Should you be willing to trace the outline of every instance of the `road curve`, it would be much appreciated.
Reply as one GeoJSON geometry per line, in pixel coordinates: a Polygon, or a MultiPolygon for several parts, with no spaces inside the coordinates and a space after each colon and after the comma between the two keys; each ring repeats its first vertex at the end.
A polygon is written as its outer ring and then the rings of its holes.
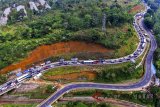
{"type": "MultiPolygon", "coordinates": [[[[139,43],[136,50],[131,54],[126,56],[114,59],[107,59],[91,60],[79,60],[75,58],[76,60],[76,61],[72,59],[67,61],[63,61],[46,63],[42,64],[39,67],[35,66],[23,71],[23,74],[21,76],[7,82],[1,85],[0,86],[0,95],[2,95],[11,90],[14,89],[20,85],[21,85],[21,83],[27,80],[28,80],[28,78],[34,77],[40,74],[40,73],[44,73],[46,71],[50,69],[61,67],[70,66],[78,66],[95,65],[100,65],[113,64],[117,64],[126,62],[130,62],[130,61],[134,63],[137,58],[141,56],[144,52],[146,47],[146,40],[147,40],[143,34],[140,30],[143,30],[137,25],[137,21],[136,20],[133,24],[135,29],[138,33],[139,43]]],[[[133,18],[139,17],[139,16],[140,15],[136,16],[133,18]]]]}
{"type": "Polygon", "coordinates": [[[66,85],[62,88],[58,90],[47,99],[42,102],[42,103],[37,106],[38,107],[46,107],[51,104],[53,103],[63,95],[68,92],[72,90],[85,88],[88,89],[97,89],[110,90],[127,91],[142,90],[142,88],[148,86],[150,83],[152,75],[151,69],[151,65],[153,58],[153,54],[157,47],[157,44],[155,39],[151,32],[147,29],[145,27],[142,22],[143,22],[143,18],[142,18],[139,23],[143,28],[144,29],[145,29],[148,34],[150,38],[150,48],[146,58],[145,65],[145,73],[141,80],[141,81],[138,82],[134,84],[128,85],[109,84],[93,83],[71,83],[66,85]]]}

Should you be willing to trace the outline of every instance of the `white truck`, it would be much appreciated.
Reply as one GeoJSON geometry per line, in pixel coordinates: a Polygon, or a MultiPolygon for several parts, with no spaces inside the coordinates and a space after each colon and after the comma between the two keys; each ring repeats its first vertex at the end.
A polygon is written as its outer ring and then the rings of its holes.
{"type": "Polygon", "coordinates": [[[40,73],[33,77],[34,79],[35,80],[39,79],[42,75],[42,73],[40,73]]]}

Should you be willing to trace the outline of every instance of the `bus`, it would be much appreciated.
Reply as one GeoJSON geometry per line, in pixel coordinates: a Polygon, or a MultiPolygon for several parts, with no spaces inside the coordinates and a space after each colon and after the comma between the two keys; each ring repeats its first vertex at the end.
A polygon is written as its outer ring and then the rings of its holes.
{"type": "Polygon", "coordinates": [[[16,79],[18,82],[21,82],[26,79],[31,77],[31,74],[29,73],[27,73],[21,76],[16,79]]]}

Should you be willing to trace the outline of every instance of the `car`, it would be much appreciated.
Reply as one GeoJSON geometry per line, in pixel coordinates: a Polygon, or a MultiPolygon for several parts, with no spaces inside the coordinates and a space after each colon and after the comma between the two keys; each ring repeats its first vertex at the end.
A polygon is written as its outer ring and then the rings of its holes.
{"type": "Polygon", "coordinates": [[[12,83],[11,86],[12,87],[16,85],[15,83],[12,83]]]}
{"type": "Polygon", "coordinates": [[[51,61],[47,61],[46,60],[45,65],[50,64],[51,64],[51,61]]]}
{"type": "Polygon", "coordinates": [[[101,61],[97,60],[93,62],[93,64],[97,64],[101,61]]]}
{"type": "Polygon", "coordinates": [[[51,68],[55,67],[53,66],[55,65],[50,65],[51,68]]]}
{"type": "Polygon", "coordinates": [[[40,66],[44,66],[45,64],[46,63],[42,63],[41,65],[40,63],[40,66]]]}
{"type": "Polygon", "coordinates": [[[130,57],[128,58],[131,58],[135,55],[132,54],[128,56],[130,57]]]}
{"type": "Polygon", "coordinates": [[[114,60],[109,61],[112,63],[113,63],[116,61],[114,60]]]}
{"type": "Polygon", "coordinates": [[[154,34],[154,32],[155,31],[151,30],[151,33],[154,34]]]}
{"type": "Polygon", "coordinates": [[[12,83],[13,82],[8,82],[7,85],[11,85],[12,83]]]}
{"type": "Polygon", "coordinates": [[[68,62],[63,62],[64,65],[68,65],[68,62]]]}
{"type": "Polygon", "coordinates": [[[123,62],[123,59],[120,59],[117,61],[122,62],[123,62]]]}
{"type": "Polygon", "coordinates": [[[130,60],[130,58],[128,57],[125,59],[130,60]]]}
{"type": "Polygon", "coordinates": [[[101,58],[100,57],[99,62],[103,63],[104,61],[105,63],[105,59],[101,58]]]}
{"type": "Polygon", "coordinates": [[[2,91],[7,89],[7,87],[4,87],[1,89],[2,91]]]}
{"type": "Polygon", "coordinates": [[[145,44],[144,42],[141,46],[142,50],[143,48],[144,50],[145,44]]]}
{"type": "Polygon", "coordinates": [[[148,36],[145,32],[144,36],[148,36]]]}
{"type": "Polygon", "coordinates": [[[142,50],[141,49],[137,49],[138,52],[142,50]]]}
{"type": "Polygon", "coordinates": [[[51,68],[48,66],[46,66],[42,69],[45,70],[51,68]]]}
{"type": "Polygon", "coordinates": [[[135,57],[139,56],[137,55],[137,54],[133,56],[135,57]]]}
{"type": "Polygon", "coordinates": [[[134,56],[139,54],[140,53],[136,52],[133,54],[134,56]]]}

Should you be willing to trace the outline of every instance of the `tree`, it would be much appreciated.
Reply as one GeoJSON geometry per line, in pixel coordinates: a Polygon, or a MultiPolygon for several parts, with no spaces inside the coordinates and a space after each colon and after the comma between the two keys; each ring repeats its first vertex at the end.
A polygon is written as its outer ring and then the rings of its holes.
{"type": "Polygon", "coordinates": [[[46,91],[48,93],[52,93],[53,92],[52,85],[48,85],[46,91]]]}
{"type": "Polygon", "coordinates": [[[0,78],[0,84],[2,84],[7,81],[7,79],[6,75],[2,75],[1,73],[0,78]]]}
{"type": "Polygon", "coordinates": [[[153,29],[155,34],[160,34],[160,23],[158,22],[157,21],[154,25],[153,29]]]}
{"type": "Polygon", "coordinates": [[[75,31],[80,30],[78,29],[82,28],[83,24],[83,22],[79,17],[75,16],[70,16],[68,21],[69,27],[68,25],[68,29],[75,31]]]}
{"type": "Polygon", "coordinates": [[[18,17],[18,13],[14,8],[10,14],[9,13],[8,19],[8,23],[11,24],[15,23],[17,21],[18,17]]]}
{"type": "Polygon", "coordinates": [[[154,23],[151,17],[146,17],[144,20],[144,24],[150,29],[152,29],[154,24],[154,23]]]}
{"type": "Polygon", "coordinates": [[[158,3],[151,2],[153,3],[150,4],[150,8],[154,10],[155,12],[158,8],[158,3]]]}
{"type": "Polygon", "coordinates": [[[144,16],[144,18],[149,17],[150,17],[152,16],[148,13],[147,12],[144,16]]]}
{"type": "Polygon", "coordinates": [[[152,9],[148,9],[147,12],[148,14],[153,15],[154,14],[154,10],[152,9]]]}
{"type": "Polygon", "coordinates": [[[84,24],[85,26],[83,27],[87,28],[91,27],[92,20],[92,16],[88,14],[86,14],[84,18],[84,24]]]}
{"type": "Polygon", "coordinates": [[[81,102],[78,102],[75,107],[88,107],[88,106],[81,102]]]}

